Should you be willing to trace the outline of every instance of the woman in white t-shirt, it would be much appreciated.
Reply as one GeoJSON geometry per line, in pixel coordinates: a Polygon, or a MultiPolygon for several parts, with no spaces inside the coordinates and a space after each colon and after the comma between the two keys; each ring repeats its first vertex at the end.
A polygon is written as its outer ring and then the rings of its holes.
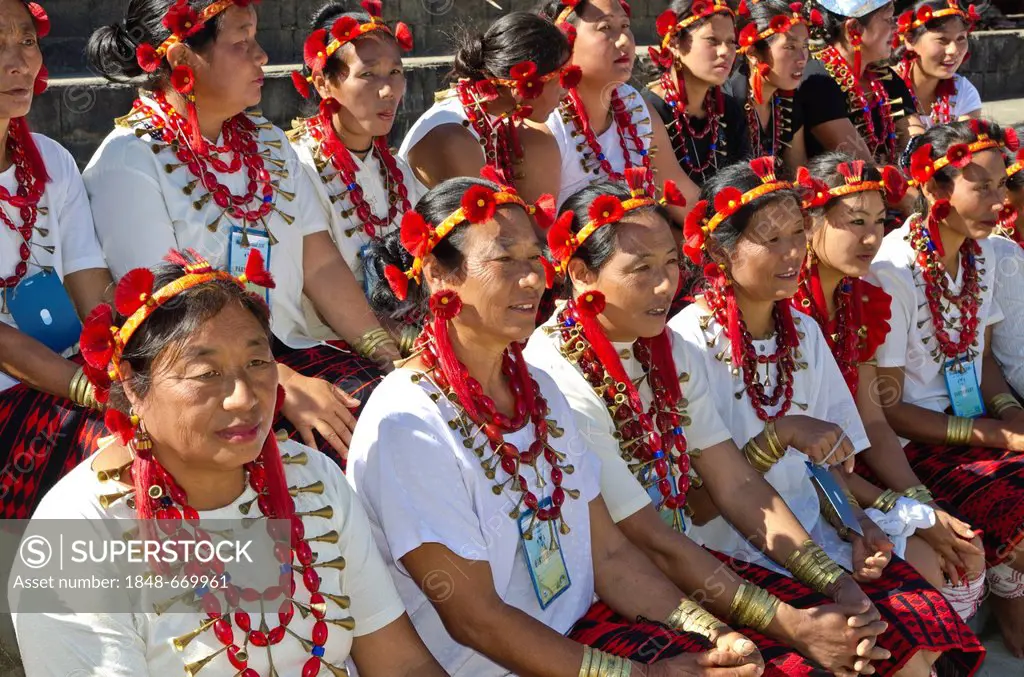
{"type": "Polygon", "coordinates": [[[193,248],[219,267],[239,272],[249,249],[261,250],[278,284],[269,294],[281,380],[288,395],[282,412],[308,445],[316,446],[315,430],[325,439],[321,447],[342,461],[355,419],[352,412],[398,355],[397,345],[371,312],[357,282],[329,235],[330,216],[284,133],[256,111],[248,109],[260,102],[266,56],[256,39],[256,5],[246,0],[193,0],[182,2],[159,1],[130,5],[123,21],[97,29],[90,38],[87,54],[95,70],[113,81],[142,77],[140,97],[96,151],[83,173],[99,238],[115,279],[136,267],[153,265],[172,248],[193,248]]]}
{"type": "Polygon", "coordinates": [[[417,178],[430,188],[447,179],[462,176],[477,176],[484,165],[492,167],[504,183],[515,187],[526,199],[534,201],[558,183],[559,147],[544,124],[577,71],[570,64],[571,48],[564,34],[545,19],[531,12],[515,11],[496,19],[484,32],[464,32],[455,44],[452,87],[435,94],[435,103],[412,125],[403,140],[398,154],[410,164],[417,178]]]}
{"type": "Polygon", "coordinates": [[[806,205],[813,219],[809,253],[801,272],[799,292],[792,300],[795,308],[815,318],[856,403],[872,446],[858,456],[857,472],[846,479],[859,503],[886,513],[886,519],[898,522],[917,522],[917,534],[938,554],[942,572],[933,583],[943,591],[966,621],[979,608],[985,591],[983,550],[981,540],[971,527],[941,508],[910,466],[898,440],[879,405],[877,391],[880,385],[875,354],[890,329],[891,299],[882,289],[862,279],[882,244],[887,207],[901,202],[908,186],[898,169],[889,166],[879,169],[846,153],[832,152],[815,157],[804,180],[814,196],[806,205]]]}
{"type": "Polygon", "coordinates": [[[920,136],[910,160],[910,172],[924,193],[916,212],[903,227],[887,236],[871,268],[871,279],[892,297],[891,330],[877,353],[880,383],[877,391],[890,426],[906,441],[904,451],[916,474],[941,504],[983,533],[989,581],[1006,642],[1014,654],[1024,654],[1024,564],[1020,554],[1024,528],[1024,456],[1024,410],[1012,394],[991,351],[992,326],[1004,318],[994,295],[997,262],[989,236],[995,231],[1006,194],[1005,167],[1001,150],[1005,137],[1000,127],[972,119],[932,128],[920,136]]]}
{"type": "MultiPolygon", "coordinates": [[[[639,92],[628,83],[633,74],[636,50],[628,5],[620,0],[548,0],[542,7],[543,13],[567,34],[573,47],[572,63],[580,68],[580,81],[567,91],[559,107],[548,117],[547,124],[557,142],[562,158],[557,202],[561,204],[570,196],[591,183],[609,180],[623,182],[625,168],[636,167],[646,169],[646,189],[652,196],[656,188],[655,172],[659,183],[672,180],[690,203],[697,197],[697,187],[683,171],[673,155],[667,130],[659,117],[653,114],[639,92]]],[[[672,218],[681,225],[686,212],[685,207],[671,207],[672,218]]]]}
{"type": "Polygon", "coordinates": [[[1024,224],[1024,176],[1021,172],[1024,167],[1024,149],[1013,152],[1004,152],[1007,164],[1007,208],[1001,221],[998,235],[991,238],[996,261],[994,294],[996,303],[1004,315],[1004,320],[993,327],[992,340],[992,350],[1007,382],[1018,395],[1024,392],[1024,341],[1019,340],[1024,330],[1024,250],[1021,246],[1022,237],[1021,228],[1024,224]]]}
{"type": "MultiPolygon", "coordinates": [[[[320,109],[313,116],[295,121],[289,137],[311,179],[323,208],[330,214],[330,235],[366,294],[374,286],[363,260],[371,242],[378,241],[398,225],[398,220],[419,198],[424,190],[401,158],[396,157],[386,142],[406,87],[400,50],[411,48],[412,35],[408,27],[399,22],[393,31],[379,18],[364,12],[351,12],[339,3],[328,3],[314,15],[304,51],[308,55],[324,54],[321,58],[312,57],[305,69],[292,74],[300,94],[317,102],[320,109]]],[[[408,348],[418,331],[404,331],[400,318],[380,318],[383,325],[390,326],[408,348]]]]}
{"type": "Polygon", "coordinates": [[[401,235],[388,236],[377,263],[394,300],[428,315],[414,358],[385,378],[368,403],[353,440],[348,478],[366,507],[379,546],[417,630],[448,673],[468,677],[492,677],[520,674],[554,677],[630,674],[636,664],[654,663],[643,674],[667,677],[693,674],[703,666],[736,664],[736,675],[753,676],[762,668],[754,646],[687,599],[618,531],[600,494],[600,460],[590,452],[569,406],[552,377],[527,365],[520,346],[533,330],[546,276],[528,205],[507,188],[486,180],[452,179],[433,188],[403,220],[401,235]]]}
{"type": "Polygon", "coordinates": [[[6,0],[0,3],[0,22],[14,27],[21,49],[3,52],[0,90],[10,93],[0,98],[0,138],[3,142],[0,168],[0,318],[0,469],[0,518],[25,519],[30,515],[41,495],[64,473],[90,452],[87,440],[102,430],[102,417],[89,409],[97,404],[82,376],[80,365],[68,358],[74,353],[81,321],[103,299],[111,280],[94,231],[91,213],[80,174],[70,153],[53,139],[30,132],[26,119],[34,97],[46,89],[46,74],[38,41],[49,32],[50,21],[40,4],[6,0]]]}
{"type": "MultiPolygon", "coordinates": [[[[807,245],[800,191],[777,172],[774,158],[767,157],[721,170],[705,186],[687,224],[685,252],[692,261],[707,266],[695,276],[696,301],[668,322],[703,358],[691,367],[704,370],[716,411],[750,463],[772,485],[827,557],[855,575],[891,627],[878,643],[892,652],[894,658],[877,664],[878,672],[926,675],[941,652],[969,673],[982,657],[980,644],[942,595],[914,569],[929,572],[937,568],[933,552],[904,546],[912,529],[891,529],[882,513],[862,510],[846,485],[846,475],[853,469],[853,455],[869,445],[855,402],[819,328],[811,318],[792,311],[789,300],[795,293],[807,245]],[[800,440],[781,440],[785,425],[809,430],[826,425],[836,429],[833,444],[805,446],[800,440]],[[930,601],[925,604],[903,604],[908,585],[930,601]],[[898,628],[920,628],[911,637],[898,628]],[[907,563],[893,555],[905,552],[907,563]],[[910,609],[932,608],[927,614],[910,609]]],[[[705,546],[781,573],[777,566],[751,547],[746,537],[720,517],[692,531],[705,546]]]]}
{"type": "Polygon", "coordinates": [[[898,33],[902,43],[901,61],[895,68],[912,94],[921,126],[911,123],[911,136],[920,134],[934,125],[981,117],[982,102],[978,90],[969,80],[957,72],[967,55],[969,47],[969,35],[978,16],[960,8],[957,0],[923,0],[902,14],[898,20],[898,33]]]}
{"type": "Polygon", "coordinates": [[[445,675],[416,635],[373,542],[365,514],[335,465],[319,452],[288,440],[280,450],[271,424],[281,400],[267,304],[248,290],[273,283],[258,257],[249,258],[243,281],[217,269],[193,254],[171,253],[166,264],[129,272],[115,292],[117,311],[103,303],[83,326],[82,346],[94,386],[108,404],[106,421],[114,436],[58,483],[42,502],[33,520],[82,520],[84,532],[100,538],[115,520],[138,529],[163,545],[189,538],[209,539],[216,529],[235,528],[246,518],[284,526],[269,562],[250,551],[248,568],[270,569],[269,581],[248,574],[228,559],[206,562],[201,555],[174,560],[159,559],[137,573],[153,573],[162,583],[137,596],[120,586],[87,604],[81,597],[44,596],[17,589],[12,597],[13,620],[27,676],[48,677],[84,674],[118,677],[196,675],[207,677],[342,674],[349,660],[366,675],[445,675]],[[169,565],[184,561],[184,576],[169,565]]]}

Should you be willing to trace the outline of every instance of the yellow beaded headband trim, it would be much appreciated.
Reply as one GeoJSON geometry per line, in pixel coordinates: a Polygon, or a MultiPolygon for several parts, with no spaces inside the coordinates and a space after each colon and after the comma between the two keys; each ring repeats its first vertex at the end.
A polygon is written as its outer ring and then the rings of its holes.
{"type": "Polygon", "coordinates": [[[794,187],[792,183],[787,181],[773,181],[762,185],[743,193],[739,201],[731,201],[727,203],[727,209],[717,212],[710,218],[705,227],[708,234],[712,233],[723,221],[731,216],[742,207],[759,198],[770,193],[780,190],[790,189],[794,187]]]}

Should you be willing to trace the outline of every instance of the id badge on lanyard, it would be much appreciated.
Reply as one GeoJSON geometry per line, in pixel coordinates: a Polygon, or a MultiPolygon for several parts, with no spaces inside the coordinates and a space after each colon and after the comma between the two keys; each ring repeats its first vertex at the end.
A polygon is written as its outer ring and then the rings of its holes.
{"type": "Polygon", "coordinates": [[[54,271],[44,271],[22,280],[15,288],[1,291],[7,294],[6,305],[19,330],[39,341],[58,354],[77,344],[83,327],[59,276],[54,271]]]}
{"type": "MultiPolygon", "coordinates": [[[[526,562],[540,607],[545,609],[571,586],[571,582],[562,551],[560,541],[559,531],[552,520],[542,521],[534,518],[534,511],[528,510],[519,515],[518,522],[526,562]]],[[[550,508],[552,503],[550,498],[545,498],[538,504],[538,509],[550,508]]]]}
{"type": "Polygon", "coordinates": [[[943,370],[944,379],[954,415],[969,418],[975,418],[985,415],[986,411],[980,389],[980,385],[976,370],[975,362],[966,356],[962,356],[945,363],[943,370]]]}
{"type": "MultiPolygon", "coordinates": [[[[229,273],[236,277],[243,274],[251,249],[257,249],[262,254],[266,269],[270,271],[271,261],[271,248],[269,238],[265,232],[246,230],[243,237],[243,230],[237,226],[232,226],[230,230],[227,268],[229,273]]],[[[263,294],[268,305],[270,304],[270,290],[260,288],[254,285],[247,285],[248,290],[257,294],[263,294]]]]}

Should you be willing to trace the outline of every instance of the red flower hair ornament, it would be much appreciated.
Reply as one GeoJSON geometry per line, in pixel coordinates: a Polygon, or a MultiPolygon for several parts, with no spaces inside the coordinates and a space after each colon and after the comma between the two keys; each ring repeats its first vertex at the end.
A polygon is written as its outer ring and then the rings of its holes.
{"type": "Polygon", "coordinates": [[[897,205],[907,193],[908,184],[900,171],[892,166],[883,166],[880,171],[880,180],[874,181],[864,180],[865,163],[861,159],[850,162],[837,164],[836,170],[844,177],[844,184],[831,189],[819,179],[812,177],[807,169],[802,167],[798,170],[797,185],[804,190],[805,195],[803,205],[804,209],[825,207],[831,200],[861,192],[879,191],[889,206],[897,205]]]}
{"type": "MultiPolygon", "coordinates": [[[[1002,149],[1006,143],[990,136],[991,128],[983,121],[972,119],[970,125],[977,138],[974,142],[953,144],[942,157],[932,159],[933,147],[926,143],[917,148],[911,156],[909,172],[912,180],[912,185],[920,186],[926,183],[939,171],[948,165],[961,170],[972,162],[975,153],[993,149],[1002,149]]],[[[1009,137],[1010,144],[1017,145],[1017,138],[1015,133],[1009,137]]]]}

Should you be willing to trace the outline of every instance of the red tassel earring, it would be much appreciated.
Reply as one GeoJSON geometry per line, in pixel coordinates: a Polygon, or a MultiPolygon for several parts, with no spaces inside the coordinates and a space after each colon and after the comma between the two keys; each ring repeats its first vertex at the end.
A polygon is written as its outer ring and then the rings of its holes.
{"type": "Polygon", "coordinates": [[[939,226],[948,216],[951,210],[951,205],[948,199],[939,199],[934,202],[929,210],[928,223],[928,235],[937,254],[940,258],[945,256],[944,246],[941,237],[939,226]]]}
{"type": "Polygon", "coordinates": [[[765,80],[771,71],[771,67],[766,63],[759,63],[754,70],[752,81],[752,91],[755,102],[759,105],[764,104],[763,85],[765,80]]]}
{"type": "Polygon", "coordinates": [[[432,293],[428,303],[432,317],[429,328],[429,334],[433,341],[433,349],[442,373],[450,376],[448,384],[470,416],[475,419],[480,415],[468,389],[461,364],[454,352],[450,339],[448,329],[449,322],[461,312],[462,306],[461,297],[453,290],[448,289],[432,293]]]}
{"type": "Polygon", "coordinates": [[[198,152],[204,152],[206,147],[199,124],[194,92],[195,78],[193,70],[187,65],[178,65],[172,71],[170,79],[172,88],[185,99],[187,112],[186,116],[190,141],[192,148],[198,152]]]}
{"type": "Polygon", "coordinates": [[[863,38],[861,29],[851,29],[849,32],[849,39],[854,52],[854,60],[853,67],[855,76],[859,78],[861,76],[862,58],[862,44],[863,38]]]}

